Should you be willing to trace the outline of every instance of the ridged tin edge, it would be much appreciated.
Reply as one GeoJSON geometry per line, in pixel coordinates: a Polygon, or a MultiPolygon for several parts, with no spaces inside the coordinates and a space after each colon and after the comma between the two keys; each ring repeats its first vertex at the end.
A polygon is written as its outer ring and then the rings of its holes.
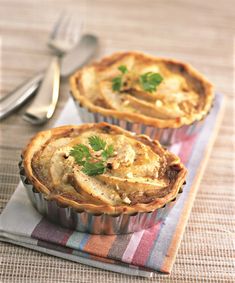
{"type": "Polygon", "coordinates": [[[58,224],[66,228],[72,229],[80,232],[84,232],[92,234],[104,234],[108,235],[133,233],[141,230],[149,228],[164,220],[173,206],[178,196],[173,200],[166,204],[162,207],[152,212],[144,212],[132,214],[109,215],[103,213],[99,215],[94,214],[84,211],[78,212],[70,207],[61,207],[55,200],[47,200],[42,193],[37,191],[30,182],[25,174],[24,168],[21,160],[19,163],[20,177],[30,199],[33,205],[37,210],[41,214],[48,218],[49,220],[58,224]]]}
{"type": "Polygon", "coordinates": [[[97,112],[91,112],[86,108],[80,105],[80,104],[75,98],[74,101],[77,107],[79,115],[84,123],[92,123],[105,122],[122,127],[126,130],[133,132],[137,134],[143,134],[148,136],[154,140],[158,140],[161,144],[166,145],[170,145],[181,141],[189,138],[199,132],[203,124],[205,118],[199,121],[195,121],[195,122],[189,125],[185,125],[179,128],[158,128],[139,123],[130,122],[126,120],[121,120],[117,118],[109,116],[104,116],[97,112]]]}

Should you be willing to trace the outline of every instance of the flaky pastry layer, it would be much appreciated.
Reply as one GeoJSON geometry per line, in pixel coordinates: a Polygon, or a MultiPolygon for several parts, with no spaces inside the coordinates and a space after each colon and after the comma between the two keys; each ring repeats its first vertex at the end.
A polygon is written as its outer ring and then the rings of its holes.
{"type": "MultiPolygon", "coordinates": [[[[176,197],[185,180],[187,171],[183,164],[180,162],[179,158],[162,147],[157,141],[153,141],[146,136],[142,135],[135,135],[118,127],[105,123],[97,124],[86,124],[79,126],[72,125],[56,128],[38,133],[30,142],[23,153],[23,164],[25,171],[27,177],[37,191],[43,193],[45,198],[49,200],[56,200],[61,206],[69,206],[79,211],[83,210],[94,213],[105,213],[110,214],[144,212],[152,211],[165,205],[176,197]],[[104,140],[107,144],[112,144],[114,148],[114,152],[112,156],[107,159],[107,170],[102,174],[95,176],[88,176],[82,170],[82,166],[76,163],[74,157],[70,155],[71,149],[78,144],[83,144],[89,147],[88,138],[95,135],[98,136],[104,140]]],[[[92,152],[99,158],[100,152],[92,152]]]]}
{"type": "Polygon", "coordinates": [[[74,74],[70,80],[71,91],[74,98],[79,102],[81,106],[86,108],[93,113],[99,113],[105,116],[109,116],[133,122],[154,126],[158,128],[178,128],[184,125],[189,125],[196,121],[202,120],[209,112],[212,106],[214,96],[213,91],[213,87],[207,79],[189,65],[173,59],[159,58],[148,55],[138,52],[119,52],[105,58],[100,61],[85,67],[74,74]],[[142,89],[138,78],[143,74],[148,72],[153,72],[161,74],[163,80],[154,92],[150,93],[142,89]],[[126,66],[128,73],[123,76],[123,88],[119,91],[112,90],[112,80],[120,75],[119,66],[126,66]]]}

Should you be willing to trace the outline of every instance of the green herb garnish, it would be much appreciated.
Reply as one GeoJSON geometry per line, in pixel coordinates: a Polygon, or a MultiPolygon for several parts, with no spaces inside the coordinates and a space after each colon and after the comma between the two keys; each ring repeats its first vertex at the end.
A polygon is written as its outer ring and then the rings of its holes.
{"type": "Polygon", "coordinates": [[[106,146],[106,142],[99,137],[97,136],[92,136],[88,138],[90,146],[91,146],[94,151],[104,150],[106,146]]]}
{"type": "Polygon", "coordinates": [[[123,77],[119,76],[112,79],[112,87],[113,91],[119,91],[121,89],[122,85],[122,78],[123,77]]]}
{"type": "Polygon", "coordinates": [[[103,154],[101,154],[104,160],[106,160],[113,155],[114,151],[113,145],[109,145],[102,153],[103,154]]]}
{"type": "Polygon", "coordinates": [[[129,72],[128,71],[128,70],[126,66],[124,65],[120,65],[118,68],[118,69],[122,74],[112,79],[112,87],[113,91],[120,91],[121,87],[122,89],[123,83],[123,75],[129,72]]]}
{"type": "Polygon", "coordinates": [[[78,163],[80,165],[84,165],[85,162],[91,158],[91,155],[89,149],[86,145],[81,144],[77,144],[70,152],[70,155],[73,156],[77,164],[78,163]]]}
{"type": "Polygon", "coordinates": [[[106,166],[104,162],[103,161],[100,161],[96,162],[85,162],[84,166],[83,166],[82,170],[86,175],[93,176],[103,174],[106,170],[106,166]]]}
{"type": "Polygon", "coordinates": [[[139,81],[142,87],[145,91],[150,92],[156,91],[158,85],[162,82],[163,78],[159,73],[148,72],[140,76],[139,81]]]}
{"type": "MultiPolygon", "coordinates": [[[[141,86],[145,91],[150,92],[156,91],[158,85],[163,81],[163,77],[158,73],[150,72],[148,72],[139,76],[139,82],[141,86]]],[[[121,73],[122,74],[112,79],[112,87],[113,91],[120,91],[123,85],[123,76],[128,73],[128,70],[126,66],[124,65],[120,65],[118,68],[118,69],[121,73]]]]}
{"type": "Polygon", "coordinates": [[[128,73],[128,70],[126,66],[125,65],[121,65],[117,68],[123,73],[121,74],[125,74],[128,73]]]}
{"type": "Polygon", "coordinates": [[[82,170],[86,175],[93,176],[102,174],[106,171],[107,167],[107,163],[106,162],[108,158],[112,156],[114,152],[114,148],[113,145],[108,145],[107,147],[107,143],[102,139],[98,136],[91,136],[87,139],[89,140],[89,144],[94,151],[102,151],[101,154],[100,158],[93,156],[92,155],[88,146],[81,144],[75,145],[71,151],[70,150],[70,155],[74,157],[76,163],[82,166],[82,170]]]}

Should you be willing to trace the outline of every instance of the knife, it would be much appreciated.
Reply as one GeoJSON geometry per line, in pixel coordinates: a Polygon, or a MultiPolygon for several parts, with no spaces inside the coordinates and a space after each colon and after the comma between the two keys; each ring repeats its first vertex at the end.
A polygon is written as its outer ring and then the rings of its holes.
{"type": "Polygon", "coordinates": [[[55,110],[59,96],[60,76],[60,59],[58,56],[54,56],[43,78],[38,90],[37,94],[30,105],[27,109],[23,116],[23,119],[28,122],[35,125],[40,125],[44,123],[51,118],[55,110]]]}
{"type": "MultiPolygon", "coordinates": [[[[81,40],[76,47],[64,55],[61,59],[60,66],[60,77],[63,79],[69,76],[75,71],[81,67],[89,61],[95,54],[98,48],[98,38],[93,35],[85,35],[83,36],[89,38],[89,45],[86,40],[84,41],[81,40]]],[[[46,71],[41,71],[36,75],[25,83],[18,87],[6,96],[0,100],[0,120],[6,117],[10,114],[16,109],[23,105],[27,100],[35,95],[40,85],[46,71]]],[[[55,66],[58,63],[54,63],[55,66]]]]}

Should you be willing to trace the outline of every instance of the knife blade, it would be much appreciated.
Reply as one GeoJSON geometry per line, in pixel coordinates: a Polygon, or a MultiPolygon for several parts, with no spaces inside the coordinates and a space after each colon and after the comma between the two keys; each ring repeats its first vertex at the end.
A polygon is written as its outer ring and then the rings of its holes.
{"type": "MultiPolygon", "coordinates": [[[[95,54],[98,48],[98,39],[96,36],[87,34],[83,36],[86,40],[81,40],[73,49],[64,55],[61,59],[61,78],[66,78],[72,74],[76,69],[78,69],[88,62],[88,60],[92,58],[95,54]]],[[[41,71],[36,75],[25,83],[18,87],[0,100],[0,120],[8,116],[15,110],[21,106],[29,99],[35,95],[45,74],[45,71],[41,71]]]]}

